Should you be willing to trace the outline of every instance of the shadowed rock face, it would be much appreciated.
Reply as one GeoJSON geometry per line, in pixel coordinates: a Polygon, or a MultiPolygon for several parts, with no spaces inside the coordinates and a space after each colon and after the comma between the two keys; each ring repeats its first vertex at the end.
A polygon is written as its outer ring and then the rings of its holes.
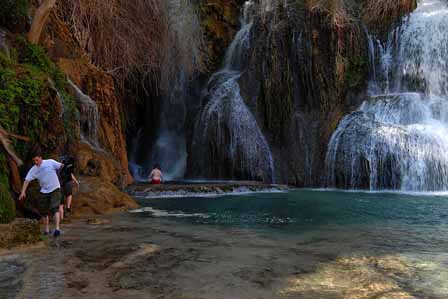
{"type": "Polygon", "coordinates": [[[275,162],[278,181],[301,186],[319,185],[324,171],[324,160],[327,142],[341,117],[357,102],[353,95],[362,91],[366,77],[366,70],[360,61],[366,60],[366,48],[362,47],[364,36],[360,27],[361,23],[351,22],[339,24],[327,21],[333,17],[332,13],[317,9],[309,10],[292,6],[280,6],[275,9],[267,11],[254,22],[249,61],[241,78],[241,93],[256,117],[272,149],[275,162]]]}
{"type": "Polygon", "coordinates": [[[219,68],[227,48],[230,44],[239,28],[240,8],[246,0],[200,0],[198,12],[201,18],[207,45],[207,53],[209,57],[209,61],[210,73],[219,68]]]}

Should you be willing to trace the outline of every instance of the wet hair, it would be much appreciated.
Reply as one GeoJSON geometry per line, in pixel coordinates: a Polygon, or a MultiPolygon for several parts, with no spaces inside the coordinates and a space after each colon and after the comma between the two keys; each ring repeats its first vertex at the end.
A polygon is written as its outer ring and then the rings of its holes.
{"type": "Polygon", "coordinates": [[[32,159],[36,158],[37,157],[43,157],[42,154],[42,152],[40,151],[35,151],[33,155],[32,154],[32,159]]]}
{"type": "Polygon", "coordinates": [[[161,170],[161,168],[159,164],[157,163],[153,165],[153,169],[157,169],[156,168],[160,170],[161,170]]]}

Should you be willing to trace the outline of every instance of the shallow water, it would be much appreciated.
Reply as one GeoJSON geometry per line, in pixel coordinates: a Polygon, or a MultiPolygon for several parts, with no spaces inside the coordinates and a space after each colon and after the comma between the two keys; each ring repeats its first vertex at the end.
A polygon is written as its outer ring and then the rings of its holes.
{"type": "Polygon", "coordinates": [[[380,293],[389,294],[379,298],[448,298],[448,196],[435,194],[371,193],[310,190],[298,190],[287,193],[255,194],[209,198],[188,198],[140,199],[140,204],[144,207],[140,213],[133,213],[132,217],[143,218],[154,217],[167,219],[177,223],[202,227],[207,226],[229,229],[243,229],[282,244],[296,244],[301,252],[312,253],[317,256],[328,256],[328,263],[323,264],[315,271],[291,280],[285,294],[289,298],[318,298],[323,295],[327,298],[374,298],[380,293]]]}

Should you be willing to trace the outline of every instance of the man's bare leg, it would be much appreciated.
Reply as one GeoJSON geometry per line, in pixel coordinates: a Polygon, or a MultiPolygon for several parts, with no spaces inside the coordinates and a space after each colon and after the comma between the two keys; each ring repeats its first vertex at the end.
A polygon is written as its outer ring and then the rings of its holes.
{"type": "Polygon", "coordinates": [[[54,219],[56,228],[54,229],[59,230],[60,230],[60,216],[59,212],[56,212],[54,215],[54,219]]]}
{"type": "Polygon", "coordinates": [[[59,208],[60,220],[62,221],[64,218],[64,205],[60,205],[59,208]]]}
{"type": "Polygon", "coordinates": [[[70,196],[67,196],[67,208],[70,209],[71,209],[72,195],[68,195],[70,196]]]}
{"type": "Polygon", "coordinates": [[[45,227],[45,233],[47,233],[48,235],[49,231],[49,216],[45,216],[43,219],[43,220],[45,227]]]}

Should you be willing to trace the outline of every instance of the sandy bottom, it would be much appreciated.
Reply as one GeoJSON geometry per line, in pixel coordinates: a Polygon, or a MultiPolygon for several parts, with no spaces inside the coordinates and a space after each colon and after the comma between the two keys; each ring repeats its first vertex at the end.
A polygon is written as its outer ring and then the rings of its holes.
{"type": "Polygon", "coordinates": [[[317,241],[309,242],[305,238],[279,239],[274,236],[264,236],[252,231],[241,229],[179,224],[171,221],[152,218],[137,222],[126,214],[90,221],[78,220],[64,226],[64,235],[57,239],[51,239],[37,246],[0,253],[0,298],[174,298],[215,298],[286,298],[321,299],[344,298],[354,299],[369,298],[385,299],[442,298],[419,287],[415,282],[418,278],[416,265],[404,256],[394,255],[363,255],[351,253],[343,254],[344,249],[328,241],[324,243],[317,241]]]}

